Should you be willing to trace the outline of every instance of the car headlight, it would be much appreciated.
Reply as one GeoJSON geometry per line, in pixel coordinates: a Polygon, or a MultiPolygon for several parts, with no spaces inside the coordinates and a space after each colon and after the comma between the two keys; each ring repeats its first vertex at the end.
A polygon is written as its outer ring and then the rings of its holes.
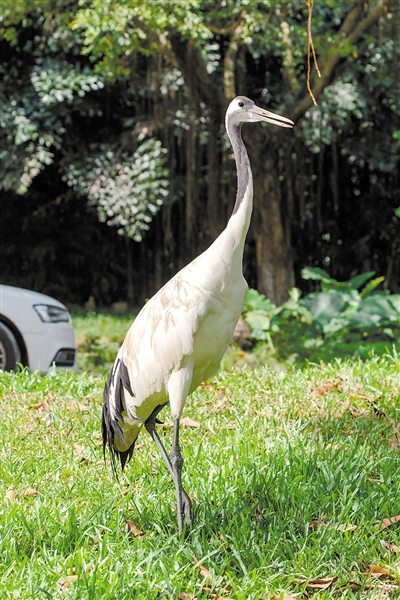
{"type": "Polygon", "coordinates": [[[36,304],[38,305],[33,305],[33,307],[40,318],[44,322],[69,322],[69,314],[67,310],[56,306],[41,304],[36,304]]]}

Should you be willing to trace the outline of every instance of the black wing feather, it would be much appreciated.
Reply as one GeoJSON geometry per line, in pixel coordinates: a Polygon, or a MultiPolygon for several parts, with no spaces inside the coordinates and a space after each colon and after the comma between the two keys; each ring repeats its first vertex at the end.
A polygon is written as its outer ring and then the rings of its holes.
{"type": "Polygon", "coordinates": [[[125,388],[131,396],[134,396],[131,385],[127,368],[125,364],[118,358],[108,376],[105,385],[103,395],[102,424],[103,452],[105,458],[105,450],[107,445],[110,452],[112,468],[117,477],[116,464],[116,459],[119,457],[122,469],[124,469],[126,462],[130,460],[134,451],[135,442],[125,451],[120,451],[114,447],[114,436],[117,435],[122,442],[125,443],[124,437],[121,429],[119,423],[123,421],[122,411],[124,410],[122,389],[125,388]],[[115,418],[111,416],[110,408],[111,394],[114,393],[115,418]]]}

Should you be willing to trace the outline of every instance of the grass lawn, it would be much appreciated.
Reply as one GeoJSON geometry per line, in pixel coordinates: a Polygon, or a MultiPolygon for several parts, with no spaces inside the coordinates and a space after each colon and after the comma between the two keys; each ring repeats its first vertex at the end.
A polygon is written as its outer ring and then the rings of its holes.
{"type": "MultiPolygon", "coordinates": [[[[195,420],[182,429],[181,441],[184,451],[184,484],[195,505],[194,524],[185,537],[178,537],[174,506],[174,486],[148,434],[142,434],[132,460],[117,484],[102,459],[100,420],[103,373],[51,373],[45,377],[25,372],[18,374],[0,373],[0,597],[7,599],[152,599],[207,599],[259,600],[277,598],[378,598],[400,598],[400,516],[400,477],[400,356],[390,355],[364,362],[353,360],[274,371],[264,368],[223,371],[219,377],[202,385],[188,400],[184,416],[195,420]]],[[[170,413],[166,409],[161,416],[167,421],[160,431],[168,448],[171,440],[170,413]]]]}

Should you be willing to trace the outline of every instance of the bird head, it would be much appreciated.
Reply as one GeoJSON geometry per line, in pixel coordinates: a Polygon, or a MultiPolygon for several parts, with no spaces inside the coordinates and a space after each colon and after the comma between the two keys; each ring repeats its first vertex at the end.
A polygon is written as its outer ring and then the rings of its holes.
{"type": "Polygon", "coordinates": [[[266,110],[259,107],[250,99],[244,96],[237,96],[229,105],[226,116],[229,121],[237,125],[240,125],[244,123],[262,121],[272,123],[284,127],[293,127],[294,123],[289,119],[266,110]]]}

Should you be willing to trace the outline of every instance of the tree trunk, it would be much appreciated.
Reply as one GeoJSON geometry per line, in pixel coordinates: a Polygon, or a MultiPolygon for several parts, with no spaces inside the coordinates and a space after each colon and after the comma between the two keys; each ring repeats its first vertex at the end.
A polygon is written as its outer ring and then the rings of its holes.
{"type": "MultiPolygon", "coordinates": [[[[295,284],[292,250],[289,235],[287,235],[281,212],[281,187],[276,162],[274,158],[277,154],[276,145],[270,141],[267,153],[265,151],[265,141],[257,134],[258,143],[254,144],[256,136],[252,137],[251,145],[253,150],[251,159],[253,172],[255,196],[253,222],[253,231],[256,244],[257,278],[257,289],[278,306],[288,298],[288,290],[295,284]]],[[[262,131],[261,135],[265,135],[262,131]]]]}

